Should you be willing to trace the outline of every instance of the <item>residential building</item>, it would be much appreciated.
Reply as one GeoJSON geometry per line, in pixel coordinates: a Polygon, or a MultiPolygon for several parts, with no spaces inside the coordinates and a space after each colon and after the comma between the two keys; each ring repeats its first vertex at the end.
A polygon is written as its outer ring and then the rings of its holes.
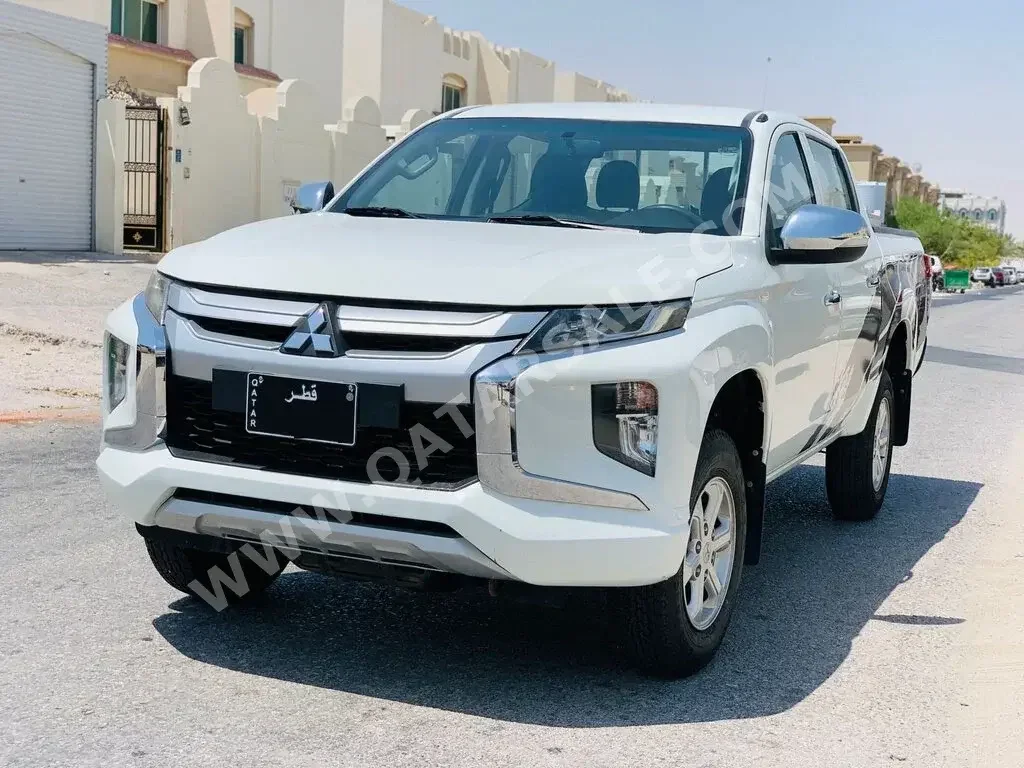
{"type": "Polygon", "coordinates": [[[814,116],[803,119],[833,136],[846,156],[855,180],[866,193],[870,187],[872,199],[876,196],[872,183],[885,184],[885,216],[890,214],[902,197],[911,197],[933,205],[938,205],[939,186],[928,182],[916,171],[919,166],[912,168],[895,157],[883,154],[881,146],[866,142],[862,136],[849,134],[834,134],[836,119],[828,116],[814,116]]]}
{"type": "Polygon", "coordinates": [[[632,97],[626,92],[602,81],[593,79],[572,71],[562,71],[557,74],[555,84],[555,101],[574,102],[624,102],[633,101],[632,97]]]}
{"type": "MultiPolygon", "coordinates": [[[[108,33],[107,78],[111,87],[143,101],[156,97],[176,95],[178,87],[186,84],[189,67],[199,58],[214,56],[235,62],[242,92],[276,85],[281,79],[267,68],[270,56],[265,55],[271,35],[270,18],[261,19],[264,26],[257,28],[251,12],[261,13],[274,0],[246,0],[245,5],[255,5],[252,12],[229,0],[12,0],[18,3],[103,25],[108,33]],[[243,46],[237,47],[240,28],[243,46]]],[[[298,44],[289,34],[289,25],[286,20],[275,33],[280,45],[298,44]]],[[[290,6],[315,2],[327,3],[331,0],[289,0],[290,6]]],[[[294,13],[289,16],[295,20],[300,16],[294,13]]]]}
{"type": "Polygon", "coordinates": [[[420,109],[434,114],[470,104],[565,101],[629,101],[629,94],[602,81],[572,72],[557,72],[553,62],[519,48],[498,46],[477,33],[446,28],[435,18],[388,0],[83,0],[13,0],[17,2],[105,25],[109,33],[109,81],[112,88],[145,99],[174,95],[187,81],[188,70],[199,57],[218,57],[234,62],[243,94],[277,84],[283,78],[304,80],[315,88],[330,115],[340,119],[344,105],[365,95],[379,104],[384,124],[398,126],[409,109],[420,109]]]}
{"type": "MultiPolygon", "coordinates": [[[[311,85],[324,105],[326,113],[335,121],[341,118],[343,105],[341,93],[345,20],[345,0],[236,0],[217,0],[232,6],[230,51],[229,55],[217,54],[234,62],[237,70],[274,73],[282,78],[302,80],[311,85]]],[[[191,0],[209,4],[215,0],[191,0]]]]}
{"type": "Polygon", "coordinates": [[[9,0],[18,4],[32,7],[42,10],[106,26],[109,24],[111,0],[9,0]]]}
{"type": "Polygon", "coordinates": [[[836,120],[835,118],[828,116],[813,116],[803,118],[807,121],[830,135],[832,135],[836,120]]]}
{"type": "Polygon", "coordinates": [[[899,159],[890,155],[880,154],[875,163],[873,180],[879,182],[886,184],[885,205],[885,214],[887,215],[893,211],[897,202],[895,186],[895,175],[896,169],[900,164],[899,159]]]}
{"type": "Polygon", "coordinates": [[[855,180],[860,181],[876,181],[876,167],[878,159],[882,153],[881,147],[870,143],[864,143],[862,135],[838,135],[834,137],[846,155],[851,167],[855,180]]]}
{"type": "MultiPolygon", "coordinates": [[[[629,95],[602,82],[571,72],[556,72],[554,63],[525,50],[498,46],[477,33],[446,28],[437,19],[389,0],[344,0],[345,31],[340,70],[342,104],[366,94],[378,101],[384,124],[398,124],[410,108],[436,113],[472,104],[565,101],[630,101],[629,95]]],[[[275,70],[291,76],[289,63],[280,59],[274,61],[275,70]]]]}
{"type": "Polygon", "coordinates": [[[112,84],[119,83],[149,97],[176,95],[178,87],[186,84],[189,67],[199,58],[214,56],[234,62],[239,78],[239,86],[243,93],[277,84],[281,79],[267,68],[265,58],[257,64],[257,44],[270,35],[269,24],[263,29],[256,28],[252,15],[229,0],[110,0],[109,76],[112,84]],[[237,43],[240,30],[244,46],[239,50],[237,43]]]}
{"type": "Polygon", "coordinates": [[[939,199],[940,207],[962,218],[969,219],[990,229],[1000,234],[1004,234],[1006,217],[1006,206],[1005,201],[998,197],[975,194],[961,190],[942,190],[939,199]]]}

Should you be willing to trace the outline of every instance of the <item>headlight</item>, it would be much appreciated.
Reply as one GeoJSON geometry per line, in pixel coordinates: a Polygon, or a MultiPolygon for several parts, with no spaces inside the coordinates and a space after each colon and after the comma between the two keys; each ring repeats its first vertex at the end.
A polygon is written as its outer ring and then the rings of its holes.
{"type": "Polygon", "coordinates": [[[548,352],[624,340],[676,330],[683,326],[690,306],[690,300],[680,300],[665,303],[636,306],[627,305],[603,308],[587,307],[580,309],[562,309],[551,311],[515,352],[548,352]]]}
{"type": "Polygon", "coordinates": [[[106,389],[108,412],[112,411],[124,400],[127,389],[127,369],[129,345],[111,334],[105,332],[104,341],[105,367],[104,377],[106,389]]]}
{"type": "Polygon", "coordinates": [[[145,304],[155,319],[162,325],[167,304],[168,291],[172,283],[170,279],[158,272],[154,271],[144,291],[145,304]]]}
{"type": "Polygon", "coordinates": [[[653,384],[643,381],[632,381],[613,384],[592,385],[591,391],[594,444],[601,453],[623,464],[653,477],[655,473],[657,450],[658,420],[658,390],[653,384]]]}

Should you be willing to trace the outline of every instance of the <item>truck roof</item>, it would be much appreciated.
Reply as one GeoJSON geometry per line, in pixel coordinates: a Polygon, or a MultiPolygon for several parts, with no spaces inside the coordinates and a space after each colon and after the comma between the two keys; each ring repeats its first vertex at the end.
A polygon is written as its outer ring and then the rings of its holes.
{"type": "Polygon", "coordinates": [[[767,119],[761,122],[773,125],[784,122],[795,122],[816,130],[815,126],[794,115],[766,111],[730,107],[622,102],[567,102],[563,103],[521,103],[473,106],[464,108],[451,116],[455,118],[521,117],[663,122],[689,124],[740,126],[748,123],[763,112],[767,119]]]}

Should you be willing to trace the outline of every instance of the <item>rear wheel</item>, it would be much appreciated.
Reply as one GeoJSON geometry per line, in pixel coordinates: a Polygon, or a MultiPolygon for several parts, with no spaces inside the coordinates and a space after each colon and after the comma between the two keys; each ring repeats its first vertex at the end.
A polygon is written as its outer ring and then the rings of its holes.
{"type": "Polygon", "coordinates": [[[828,499],[835,517],[842,520],[861,521],[872,519],[882,506],[888,485],[892,458],[892,433],[895,410],[894,392],[888,372],[883,370],[873,411],[864,430],[859,434],[838,440],[826,450],[826,487],[828,499]]]}
{"type": "Polygon", "coordinates": [[[698,460],[690,503],[690,515],[685,552],[679,571],[667,581],[629,590],[627,621],[630,649],[639,667],[649,674],[672,678],[688,676],[698,671],[712,659],[724,635],[731,616],[740,579],[745,550],[746,512],[744,476],[738,452],[731,438],[722,430],[710,430],[705,436],[698,460]]]}

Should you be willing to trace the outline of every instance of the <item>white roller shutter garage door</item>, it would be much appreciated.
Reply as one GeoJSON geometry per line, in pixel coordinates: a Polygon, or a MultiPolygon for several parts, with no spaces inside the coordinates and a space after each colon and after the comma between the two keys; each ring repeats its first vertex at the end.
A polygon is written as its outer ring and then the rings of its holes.
{"type": "Polygon", "coordinates": [[[94,72],[92,63],[29,34],[0,29],[0,249],[90,250],[92,242],[94,72]]]}

